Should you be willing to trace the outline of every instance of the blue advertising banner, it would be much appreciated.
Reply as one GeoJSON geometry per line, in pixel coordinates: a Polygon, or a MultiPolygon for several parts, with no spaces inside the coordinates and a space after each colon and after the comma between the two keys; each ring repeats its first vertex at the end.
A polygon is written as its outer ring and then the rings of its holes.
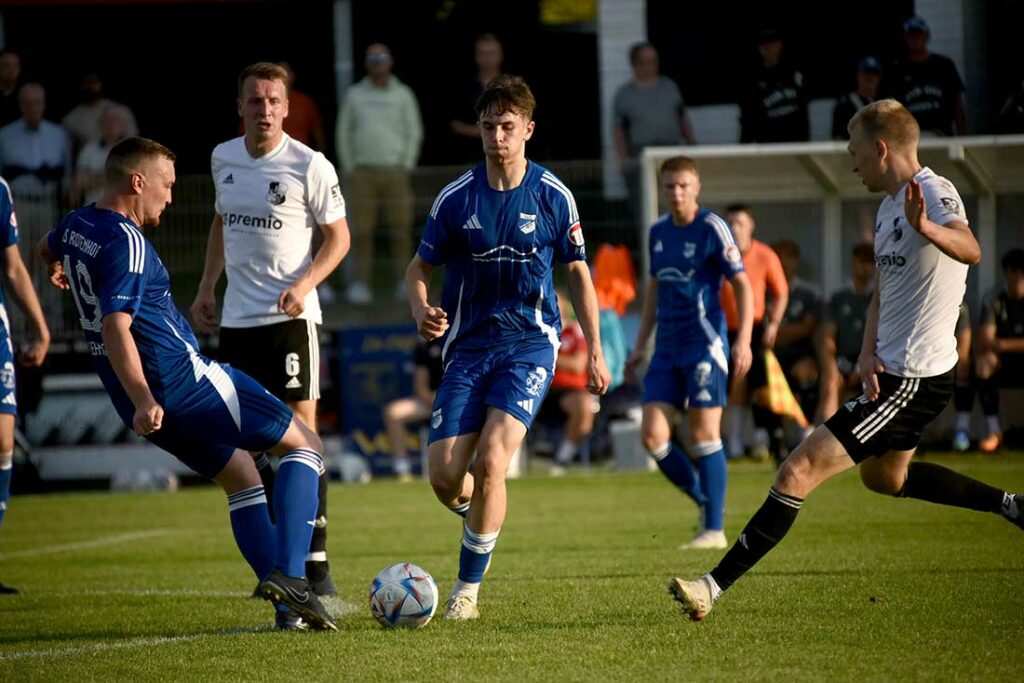
{"type": "MultiPolygon", "coordinates": [[[[411,395],[414,352],[418,338],[415,328],[410,325],[360,327],[342,330],[340,336],[339,390],[342,410],[341,433],[349,442],[354,450],[369,458],[374,474],[391,472],[391,454],[390,445],[383,423],[382,410],[389,401],[411,395]]],[[[410,433],[407,448],[411,455],[418,452],[418,436],[410,433]]],[[[419,457],[412,457],[413,465],[418,465],[419,457]]]]}

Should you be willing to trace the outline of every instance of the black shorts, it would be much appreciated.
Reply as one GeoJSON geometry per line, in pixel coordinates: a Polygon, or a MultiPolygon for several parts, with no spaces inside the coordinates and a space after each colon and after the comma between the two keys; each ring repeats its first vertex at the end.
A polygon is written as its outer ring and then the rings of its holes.
{"type": "Polygon", "coordinates": [[[221,328],[218,360],[241,370],[255,379],[272,394],[287,403],[320,398],[319,382],[320,369],[319,352],[319,325],[311,321],[298,319],[270,325],[246,328],[221,328]]]}
{"type": "Polygon", "coordinates": [[[905,378],[885,373],[879,375],[880,394],[876,401],[870,401],[863,394],[846,402],[825,424],[855,462],[859,463],[871,456],[878,457],[890,451],[905,451],[917,448],[924,427],[943,411],[953,393],[955,368],[941,375],[924,378],[905,378]]]}

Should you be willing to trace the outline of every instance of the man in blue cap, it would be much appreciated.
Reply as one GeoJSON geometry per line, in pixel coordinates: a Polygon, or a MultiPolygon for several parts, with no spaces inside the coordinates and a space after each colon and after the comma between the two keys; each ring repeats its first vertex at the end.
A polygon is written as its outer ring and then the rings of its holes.
{"type": "Polygon", "coordinates": [[[878,92],[882,74],[882,68],[876,57],[866,56],[859,64],[856,76],[856,90],[845,94],[837,99],[833,113],[832,138],[836,140],[849,140],[849,134],[847,126],[853,115],[878,98],[878,92]]]}
{"type": "Polygon", "coordinates": [[[887,78],[883,88],[887,94],[901,102],[914,116],[918,122],[923,136],[950,136],[967,134],[965,108],[963,94],[965,87],[953,61],[949,57],[929,52],[930,29],[926,21],[920,16],[913,16],[904,23],[904,37],[907,48],[906,57],[898,63],[891,79],[887,78]]]}

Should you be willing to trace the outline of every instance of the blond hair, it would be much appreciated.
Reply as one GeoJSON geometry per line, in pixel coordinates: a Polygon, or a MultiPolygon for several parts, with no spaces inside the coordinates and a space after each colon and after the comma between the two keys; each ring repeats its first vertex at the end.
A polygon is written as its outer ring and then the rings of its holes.
{"type": "Polygon", "coordinates": [[[243,95],[243,89],[245,81],[250,77],[254,77],[258,80],[278,80],[284,83],[286,94],[290,91],[291,83],[291,77],[288,70],[280,64],[269,62],[258,62],[245,67],[239,75],[237,83],[238,93],[240,99],[243,95]]]}
{"type": "Polygon", "coordinates": [[[862,126],[865,133],[872,138],[884,140],[893,149],[915,149],[920,139],[920,127],[913,115],[904,106],[894,99],[884,99],[869,104],[854,115],[847,126],[850,133],[858,125],[862,126]]]}

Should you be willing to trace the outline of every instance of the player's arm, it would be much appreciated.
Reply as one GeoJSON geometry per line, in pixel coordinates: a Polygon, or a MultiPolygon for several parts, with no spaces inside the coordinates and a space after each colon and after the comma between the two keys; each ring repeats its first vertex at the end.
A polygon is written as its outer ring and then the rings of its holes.
{"type": "Polygon", "coordinates": [[[639,364],[646,360],[646,352],[648,343],[654,328],[658,301],[658,283],[656,278],[649,275],[645,282],[643,302],[638,330],[634,348],[626,362],[626,370],[632,373],[639,364]]]}
{"type": "Polygon", "coordinates": [[[290,286],[281,293],[278,299],[278,308],[293,319],[304,311],[305,297],[335,270],[348,253],[351,245],[350,234],[346,218],[341,218],[333,222],[320,226],[323,234],[323,242],[306,271],[290,286]]]}
{"type": "Polygon", "coordinates": [[[978,347],[980,351],[998,355],[1008,353],[1024,353],[1024,338],[1003,338],[998,336],[996,324],[994,318],[983,320],[978,327],[978,347]]]}
{"type": "Polygon", "coordinates": [[[764,332],[763,341],[766,347],[771,348],[775,345],[777,335],[788,304],[789,296],[788,284],[780,260],[772,253],[772,260],[768,272],[768,279],[767,284],[772,296],[767,318],[764,322],[764,332]]]}
{"type": "Polygon", "coordinates": [[[865,396],[871,400],[877,400],[880,390],[877,374],[886,370],[876,355],[878,322],[879,314],[879,299],[880,295],[878,278],[876,273],[871,301],[866,312],[861,352],[858,361],[858,369],[860,373],[865,396]]]}
{"type": "Polygon", "coordinates": [[[680,117],[680,129],[684,138],[689,145],[696,145],[697,141],[692,123],[686,109],[684,108],[680,117]]]}
{"type": "Polygon", "coordinates": [[[425,260],[417,253],[412,259],[406,271],[405,284],[408,302],[419,333],[422,337],[428,341],[438,338],[448,330],[447,314],[442,308],[433,306],[428,303],[428,292],[430,277],[434,266],[425,260]]]}
{"type": "Polygon", "coordinates": [[[190,313],[194,323],[199,332],[206,334],[212,333],[217,328],[216,295],[216,286],[225,266],[223,231],[223,221],[220,213],[215,213],[209,233],[203,272],[196,296],[190,308],[190,313]]]}
{"type": "Polygon", "coordinates": [[[936,223],[928,219],[925,197],[920,183],[912,179],[908,184],[905,194],[905,211],[906,217],[911,226],[932,243],[943,253],[957,261],[969,265],[977,265],[981,259],[981,248],[966,221],[952,220],[943,224],[936,223]]]}
{"type": "Polygon", "coordinates": [[[130,331],[132,319],[130,314],[125,312],[114,312],[102,317],[101,334],[107,353],[108,358],[117,377],[135,407],[133,422],[134,431],[140,435],[144,436],[160,429],[164,412],[153,396],[144,375],[140,355],[130,331]]]}
{"type": "Polygon", "coordinates": [[[599,322],[599,307],[589,268],[584,260],[568,262],[568,290],[576,315],[588,344],[588,390],[595,395],[602,395],[607,391],[611,378],[604,357],[600,341],[599,322]]]}
{"type": "Polygon", "coordinates": [[[750,367],[752,360],[751,343],[753,320],[753,293],[749,278],[745,271],[741,271],[734,274],[730,279],[736,298],[739,324],[735,341],[731,350],[731,354],[733,362],[733,374],[737,379],[745,376],[750,367]]]}
{"type": "Polygon", "coordinates": [[[21,363],[28,366],[40,366],[44,360],[50,344],[50,334],[37,296],[17,244],[11,244],[5,248],[4,278],[16,302],[28,319],[33,332],[33,339],[28,347],[21,355],[21,363]]]}
{"type": "Polygon", "coordinates": [[[40,242],[38,243],[37,250],[41,259],[47,268],[49,281],[54,286],[62,290],[68,290],[70,287],[62,265],[57,256],[50,247],[49,242],[53,231],[41,238],[40,242]]]}

